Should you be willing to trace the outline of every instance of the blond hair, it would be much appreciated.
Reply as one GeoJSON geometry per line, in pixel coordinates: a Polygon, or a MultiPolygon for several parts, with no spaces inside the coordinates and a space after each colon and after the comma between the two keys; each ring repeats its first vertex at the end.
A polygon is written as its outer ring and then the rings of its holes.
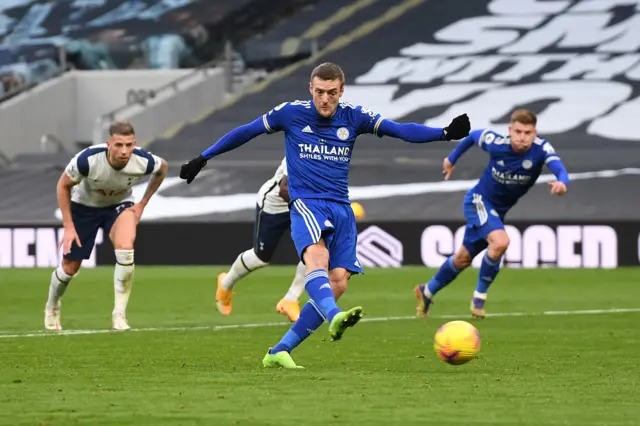
{"type": "Polygon", "coordinates": [[[510,121],[512,123],[520,123],[526,125],[531,125],[536,126],[537,122],[537,118],[536,114],[529,110],[523,109],[517,109],[512,113],[510,121]]]}

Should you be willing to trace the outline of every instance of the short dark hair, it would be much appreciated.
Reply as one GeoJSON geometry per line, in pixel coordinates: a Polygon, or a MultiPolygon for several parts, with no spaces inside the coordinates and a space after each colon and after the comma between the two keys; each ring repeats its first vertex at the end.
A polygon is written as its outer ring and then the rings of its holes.
{"type": "Polygon", "coordinates": [[[344,73],[341,68],[337,64],[326,62],[319,65],[314,68],[311,74],[311,80],[317,77],[321,80],[340,80],[344,85],[345,79],[344,73]]]}
{"type": "Polygon", "coordinates": [[[116,121],[111,123],[109,127],[109,132],[110,136],[116,135],[125,136],[135,135],[135,131],[133,125],[128,121],[116,121]]]}
{"type": "Polygon", "coordinates": [[[530,125],[536,126],[537,122],[537,118],[536,114],[529,110],[523,109],[517,109],[512,113],[510,121],[512,123],[519,123],[527,125],[532,124],[530,125]]]}

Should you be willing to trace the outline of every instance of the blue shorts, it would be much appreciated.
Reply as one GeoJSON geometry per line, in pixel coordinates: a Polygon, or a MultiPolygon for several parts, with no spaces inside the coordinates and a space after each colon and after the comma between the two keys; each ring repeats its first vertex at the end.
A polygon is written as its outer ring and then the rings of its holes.
{"type": "Polygon", "coordinates": [[[258,258],[264,262],[269,263],[273,255],[284,232],[290,228],[290,216],[289,212],[274,214],[265,213],[259,206],[256,206],[256,217],[254,227],[254,234],[253,245],[254,251],[258,258]]]}
{"type": "Polygon", "coordinates": [[[132,202],[126,202],[119,204],[101,208],[87,206],[73,202],[71,204],[71,213],[73,224],[83,247],[78,247],[75,241],[72,245],[70,253],[64,255],[64,258],[70,260],[89,259],[94,246],[97,233],[101,227],[108,236],[113,225],[120,214],[126,209],[134,205],[132,202]]]}
{"type": "Polygon", "coordinates": [[[362,267],[356,256],[357,240],[357,233],[355,217],[350,204],[318,199],[297,199],[291,203],[291,235],[300,259],[303,260],[303,254],[306,248],[324,239],[329,252],[329,270],[337,268],[343,268],[353,273],[362,273],[362,267]]]}
{"type": "Polygon", "coordinates": [[[476,256],[486,248],[488,247],[487,237],[492,231],[504,229],[503,216],[495,210],[489,201],[484,199],[483,195],[472,193],[468,193],[465,197],[463,205],[464,214],[467,222],[463,242],[463,246],[468,250],[472,257],[476,256]]]}

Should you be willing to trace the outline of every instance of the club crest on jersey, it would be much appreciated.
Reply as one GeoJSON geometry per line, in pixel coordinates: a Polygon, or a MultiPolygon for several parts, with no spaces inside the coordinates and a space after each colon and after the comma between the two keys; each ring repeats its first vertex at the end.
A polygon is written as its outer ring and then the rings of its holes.
{"type": "Polygon", "coordinates": [[[533,165],[532,161],[527,159],[522,162],[522,167],[525,169],[530,169],[533,165]]]}
{"type": "Polygon", "coordinates": [[[338,138],[342,140],[346,140],[348,139],[350,134],[348,129],[344,127],[342,127],[337,130],[337,134],[338,138]]]}

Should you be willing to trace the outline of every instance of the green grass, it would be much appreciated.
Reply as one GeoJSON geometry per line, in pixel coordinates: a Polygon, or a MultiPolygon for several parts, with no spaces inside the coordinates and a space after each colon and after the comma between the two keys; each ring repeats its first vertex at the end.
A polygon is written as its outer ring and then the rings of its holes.
{"type": "MultiPolygon", "coordinates": [[[[637,425],[640,396],[640,312],[555,315],[540,315],[546,311],[605,310],[613,308],[640,308],[640,269],[596,270],[503,270],[492,288],[487,308],[490,313],[531,313],[526,316],[493,317],[475,322],[483,339],[480,356],[467,365],[455,367],[440,362],[432,348],[433,333],[446,320],[437,316],[458,314],[466,320],[477,271],[469,271],[438,296],[429,320],[409,319],[416,312],[412,287],[434,273],[421,268],[373,270],[351,280],[341,306],[363,305],[368,317],[407,316],[398,320],[365,322],[348,331],[341,342],[328,342],[326,324],[292,354],[305,371],[264,370],[260,362],[268,347],[276,343],[289,326],[214,329],[215,325],[282,322],[285,318],[275,313],[275,305],[289,285],[295,269],[268,267],[237,284],[233,315],[221,318],[214,307],[216,268],[137,268],[128,318],[134,328],[184,327],[174,331],[164,330],[83,335],[42,335],[43,311],[51,270],[0,270],[0,298],[3,307],[0,323],[0,425],[364,425],[637,425]],[[209,329],[189,330],[206,325],[209,329]]],[[[66,330],[109,329],[113,298],[112,269],[83,270],[70,286],[63,303],[63,326],[66,330]]]]}

